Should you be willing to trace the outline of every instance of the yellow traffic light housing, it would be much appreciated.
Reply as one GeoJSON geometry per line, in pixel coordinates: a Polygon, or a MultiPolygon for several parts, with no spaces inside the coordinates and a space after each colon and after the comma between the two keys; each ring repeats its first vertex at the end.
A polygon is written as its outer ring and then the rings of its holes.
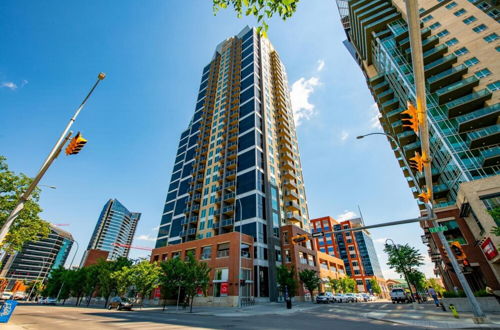
{"type": "Polygon", "coordinates": [[[427,188],[427,190],[418,195],[419,199],[423,202],[428,203],[430,200],[432,196],[430,191],[427,188]]]}
{"type": "Polygon", "coordinates": [[[452,243],[451,241],[450,247],[457,260],[465,260],[467,257],[461,245],[458,241],[453,241],[452,243]]]}
{"type": "Polygon", "coordinates": [[[411,158],[410,159],[410,166],[414,168],[419,172],[421,172],[423,171],[424,163],[423,157],[417,152],[415,152],[415,156],[411,158]]]}
{"type": "Polygon", "coordinates": [[[297,235],[292,237],[292,244],[296,244],[307,241],[309,240],[309,236],[306,234],[300,234],[302,235],[297,235]]]}
{"type": "Polygon", "coordinates": [[[417,110],[411,103],[412,102],[408,102],[408,106],[407,110],[403,111],[402,114],[406,114],[411,118],[403,118],[402,121],[406,121],[410,123],[408,124],[403,124],[403,127],[410,127],[417,135],[419,131],[419,121],[418,117],[417,110]]]}
{"type": "Polygon", "coordinates": [[[82,137],[79,131],[78,133],[70,142],[67,147],[65,151],[66,155],[71,155],[78,154],[86,143],[87,143],[87,140],[82,137]]]}

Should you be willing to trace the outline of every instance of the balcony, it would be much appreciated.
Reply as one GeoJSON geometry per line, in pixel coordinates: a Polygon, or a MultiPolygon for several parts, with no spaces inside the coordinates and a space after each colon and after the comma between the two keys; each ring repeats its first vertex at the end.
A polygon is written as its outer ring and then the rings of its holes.
{"type": "Polygon", "coordinates": [[[447,52],[448,48],[446,45],[442,44],[423,53],[424,61],[424,65],[429,64],[438,59],[447,52]]]}
{"type": "Polygon", "coordinates": [[[381,104],[380,109],[385,113],[389,112],[396,109],[399,105],[399,100],[396,98],[394,98],[381,104]]]}
{"type": "Polygon", "coordinates": [[[403,146],[403,150],[407,158],[413,157],[415,151],[418,151],[421,145],[421,141],[417,141],[408,145],[403,146]]]}
{"type": "Polygon", "coordinates": [[[417,136],[413,130],[408,130],[407,131],[403,131],[403,132],[398,134],[397,137],[401,145],[407,145],[407,144],[415,142],[417,136]]]}
{"type": "Polygon", "coordinates": [[[439,184],[441,185],[434,185],[433,188],[433,197],[434,199],[438,199],[446,197],[449,191],[449,190],[448,186],[444,184],[439,184]]]}
{"type": "Polygon", "coordinates": [[[284,180],[283,183],[284,187],[288,188],[289,189],[296,189],[294,190],[298,189],[298,186],[296,182],[292,180],[284,180]]]}
{"type": "Polygon", "coordinates": [[[445,86],[448,84],[457,82],[457,81],[461,80],[462,76],[468,71],[468,67],[463,64],[451,68],[435,75],[427,79],[427,82],[431,91],[432,92],[445,86]]]}
{"type": "Polygon", "coordinates": [[[393,122],[391,125],[392,129],[396,135],[397,134],[402,133],[404,130],[403,124],[404,124],[402,120],[400,120],[393,122]]]}
{"type": "Polygon", "coordinates": [[[485,101],[491,98],[492,94],[489,90],[483,89],[482,91],[475,92],[452,101],[445,104],[443,107],[448,113],[448,117],[453,118],[465,114],[469,113],[483,106],[485,101]]]}
{"type": "Polygon", "coordinates": [[[293,201],[287,201],[289,202],[285,202],[285,206],[288,211],[300,211],[300,207],[299,204],[293,201]]]}
{"type": "Polygon", "coordinates": [[[283,152],[279,154],[281,155],[280,156],[283,160],[294,161],[293,154],[289,152],[283,152]]]}
{"type": "Polygon", "coordinates": [[[451,84],[436,91],[435,94],[437,97],[440,104],[453,100],[471,93],[474,87],[478,86],[479,82],[479,78],[472,76],[465,79],[460,80],[457,82],[451,84]]]}
{"type": "Polygon", "coordinates": [[[495,147],[485,150],[481,152],[481,158],[483,159],[482,163],[483,167],[492,166],[496,166],[500,165],[500,146],[495,146],[495,147]]]}
{"type": "Polygon", "coordinates": [[[290,138],[291,138],[291,134],[289,130],[287,129],[279,129],[278,131],[279,135],[284,136],[290,138]]]}
{"type": "Polygon", "coordinates": [[[480,129],[473,132],[467,133],[467,142],[470,148],[475,148],[488,146],[494,144],[498,144],[498,141],[500,141],[500,123],[495,125],[491,126],[480,129]]]}
{"type": "Polygon", "coordinates": [[[439,73],[452,67],[453,64],[457,62],[457,56],[453,54],[450,54],[425,65],[424,68],[426,77],[435,75],[439,73]]]}
{"type": "Polygon", "coordinates": [[[234,213],[234,206],[230,205],[232,206],[227,206],[223,207],[222,212],[223,214],[228,215],[233,215],[234,213]]]}
{"type": "Polygon", "coordinates": [[[235,159],[237,156],[237,150],[231,150],[231,151],[227,153],[227,158],[230,159],[235,159]]]}
{"type": "Polygon", "coordinates": [[[287,221],[294,222],[301,222],[301,217],[300,215],[296,213],[288,212],[286,215],[286,217],[287,221]]]}
{"type": "Polygon", "coordinates": [[[226,168],[228,169],[232,169],[236,168],[237,162],[236,160],[232,160],[228,162],[227,161],[226,168]]]}
{"type": "Polygon", "coordinates": [[[201,182],[203,181],[204,177],[204,175],[200,174],[201,175],[197,175],[195,178],[196,181],[201,182]]]}
{"type": "Polygon", "coordinates": [[[289,199],[299,200],[300,198],[297,192],[293,190],[286,190],[285,192],[285,196],[289,199]]]}
{"type": "Polygon", "coordinates": [[[219,224],[219,228],[232,228],[234,224],[234,220],[231,218],[232,219],[227,219],[219,221],[218,226],[219,224]]]}
{"type": "Polygon", "coordinates": [[[229,142],[230,141],[236,141],[238,137],[238,133],[232,133],[228,135],[229,142]]]}
{"type": "Polygon", "coordinates": [[[233,125],[229,127],[228,132],[230,133],[237,132],[238,130],[238,125],[233,125]]]}
{"type": "Polygon", "coordinates": [[[294,170],[295,168],[294,163],[289,161],[282,161],[284,162],[280,162],[282,163],[280,164],[283,169],[288,170],[294,170]]]}
{"type": "Polygon", "coordinates": [[[372,87],[372,89],[376,95],[380,94],[380,92],[390,87],[387,81],[385,80],[372,87]]]}
{"type": "Polygon", "coordinates": [[[465,115],[456,118],[458,125],[459,133],[462,133],[487,126],[490,126],[496,124],[499,116],[500,116],[500,103],[493,104],[494,105],[480,109],[465,115]]]}
{"type": "Polygon", "coordinates": [[[225,193],[224,196],[224,202],[228,202],[229,203],[234,201],[235,200],[235,196],[236,196],[234,192],[230,192],[232,193],[225,193]]]}
{"type": "Polygon", "coordinates": [[[227,146],[229,150],[233,150],[237,148],[237,142],[229,142],[227,146]]]}
{"type": "Polygon", "coordinates": [[[286,170],[282,172],[282,176],[287,179],[295,179],[296,175],[294,171],[286,170]]]}
{"type": "Polygon", "coordinates": [[[279,148],[281,151],[288,152],[292,153],[293,151],[292,146],[290,144],[286,143],[283,143],[279,145],[279,148]]]}
{"type": "Polygon", "coordinates": [[[236,170],[231,170],[226,172],[226,179],[230,180],[234,180],[236,176],[236,170]]]}
{"type": "Polygon", "coordinates": [[[194,186],[195,191],[197,191],[201,192],[202,188],[203,188],[203,184],[201,183],[199,183],[194,186]]]}

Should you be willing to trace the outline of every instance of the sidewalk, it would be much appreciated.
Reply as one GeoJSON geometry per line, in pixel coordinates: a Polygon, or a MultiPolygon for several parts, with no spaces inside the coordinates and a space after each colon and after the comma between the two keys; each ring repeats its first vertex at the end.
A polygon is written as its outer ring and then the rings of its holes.
{"type": "MultiPolygon", "coordinates": [[[[193,306],[193,314],[198,315],[203,315],[223,317],[241,317],[261,315],[272,314],[283,315],[310,310],[317,307],[318,305],[307,302],[293,303],[292,309],[286,309],[286,305],[283,303],[262,303],[251,306],[242,307],[241,309],[232,307],[217,307],[193,306]]],[[[181,307],[177,310],[176,306],[167,306],[164,312],[161,307],[148,307],[142,308],[142,312],[160,312],[172,314],[180,314],[189,313],[189,306],[185,310],[181,307]]],[[[141,311],[141,309],[136,309],[136,311],[141,311]]]]}
{"type": "Polygon", "coordinates": [[[490,328],[500,329],[500,313],[487,313],[488,323],[482,324],[475,324],[473,321],[473,315],[470,313],[460,313],[460,318],[458,319],[453,317],[450,311],[445,312],[437,310],[433,311],[420,309],[419,310],[393,311],[377,311],[366,313],[364,316],[368,318],[396,323],[400,324],[432,328],[449,329],[467,329],[490,328]]]}

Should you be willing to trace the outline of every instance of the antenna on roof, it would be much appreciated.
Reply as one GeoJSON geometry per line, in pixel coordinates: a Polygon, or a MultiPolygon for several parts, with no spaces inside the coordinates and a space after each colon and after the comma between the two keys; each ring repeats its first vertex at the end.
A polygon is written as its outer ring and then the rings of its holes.
{"type": "Polygon", "coordinates": [[[361,221],[363,226],[365,226],[364,220],[359,204],[356,206],[358,206],[358,210],[360,215],[361,221]]]}

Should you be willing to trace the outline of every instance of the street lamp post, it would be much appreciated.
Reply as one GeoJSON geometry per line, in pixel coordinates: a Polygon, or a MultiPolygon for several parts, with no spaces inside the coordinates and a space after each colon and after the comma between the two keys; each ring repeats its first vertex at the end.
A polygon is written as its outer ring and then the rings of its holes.
{"type": "Polygon", "coordinates": [[[414,294],[413,296],[413,291],[411,285],[411,284],[408,278],[408,274],[406,268],[404,264],[404,261],[401,260],[401,257],[399,253],[399,249],[398,247],[392,239],[386,239],[385,244],[387,246],[389,245],[389,241],[391,242],[396,252],[398,261],[400,262],[400,264],[402,267],[403,274],[408,285],[412,299],[413,301],[414,294]]]}

